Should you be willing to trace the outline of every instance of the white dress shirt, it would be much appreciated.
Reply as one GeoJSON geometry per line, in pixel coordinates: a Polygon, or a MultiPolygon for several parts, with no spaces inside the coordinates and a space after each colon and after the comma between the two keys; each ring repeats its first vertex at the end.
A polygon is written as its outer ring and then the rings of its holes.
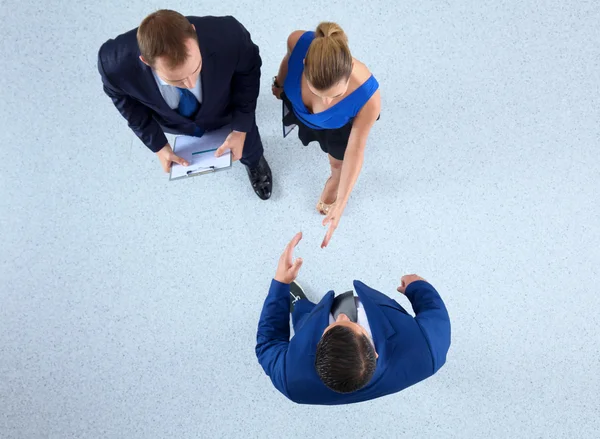
{"type": "MultiPolygon", "coordinates": [[[[180,93],[177,87],[168,84],[160,78],[154,70],[152,70],[154,77],[158,87],[161,94],[168,106],[172,109],[177,109],[179,105],[180,97],[180,93]]],[[[196,83],[195,88],[189,89],[193,94],[201,105],[202,101],[202,93],[200,75],[199,75],[196,83]]]]}
{"type": "MultiPolygon", "coordinates": [[[[355,301],[357,306],[357,322],[360,326],[364,328],[370,338],[372,339],[372,336],[367,316],[363,305],[358,297],[354,296],[355,301]]],[[[330,314],[329,319],[329,325],[335,322],[333,315],[334,314],[330,314]]]]}

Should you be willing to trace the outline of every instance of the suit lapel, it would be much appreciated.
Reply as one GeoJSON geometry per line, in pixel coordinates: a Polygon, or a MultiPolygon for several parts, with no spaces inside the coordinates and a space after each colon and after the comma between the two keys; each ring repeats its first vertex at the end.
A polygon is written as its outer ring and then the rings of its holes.
{"type": "Polygon", "coordinates": [[[381,303],[380,292],[374,290],[359,281],[355,281],[354,284],[355,289],[364,306],[374,338],[373,328],[377,328],[377,336],[382,340],[386,340],[394,335],[396,331],[380,308],[381,303]]]}
{"type": "MultiPolygon", "coordinates": [[[[368,386],[373,386],[384,373],[388,365],[386,360],[392,357],[394,346],[390,339],[397,333],[384,313],[381,308],[382,294],[370,288],[359,281],[355,281],[354,284],[355,289],[365,309],[376,350],[379,355],[375,372],[368,386]]],[[[310,337],[308,354],[311,358],[315,357],[317,344],[320,340],[325,329],[329,324],[329,318],[334,298],[334,292],[330,291],[323,298],[310,314],[309,318],[313,320],[310,324],[304,323],[303,330],[310,328],[311,333],[306,335],[310,337]]]]}
{"type": "Polygon", "coordinates": [[[386,295],[367,286],[359,281],[355,281],[354,285],[364,292],[367,292],[370,300],[378,305],[382,305],[394,308],[408,315],[408,312],[397,302],[391,298],[386,295]]]}
{"type": "Polygon", "coordinates": [[[142,89],[147,90],[149,94],[149,100],[152,102],[160,103],[168,107],[162,96],[153,74],[152,69],[140,60],[138,59],[140,65],[142,70],[142,74],[140,80],[143,84],[142,89]]]}
{"type": "Polygon", "coordinates": [[[171,109],[164,99],[154,76],[152,69],[140,60],[139,61],[143,72],[141,80],[143,84],[142,90],[147,90],[149,94],[148,101],[153,103],[164,112],[171,112],[173,118],[179,119],[182,122],[189,122],[189,120],[183,116],[175,109],[171,109]]]}
{"type": "MultiPolygon", "coordinates": [[[[380,293],[370,288],[361,282],[355,280],[354,285],[355,289],[365,309],[371,330],[376,349],[380,357],[384,357],[389,348],[387,340],[395,335],[396,331],[380,308],[380,293]]],[[[311,325],[313,332],[311,336],[310,352],[313,357],[316,351],[316,347],[325,329],[329,324],[329,317],[334,298],[334,292],[330,290],[322,299],[312,312],[310,318],[315,320],[311,325]]]]}
{"type": "Polygon", "coordinates": [[[198,30],[201,26],[196,26],[200,51],[202,59],[202,66],[200,75],[201,87],[202,102],[197,114],[196,115],[196,119],[206,114],[210,109],[210,105],[212,101],[211,89],[210,84],[214,84],[218,78],[215,76],[218,74],[217,70],[215,52],[213,49],[213,43],[210,36],[199,34],[198,30]]]}
{"type": "Polygon", "coordinates": [[[382,293],[374,290],[359,281],[355,281],[354,284],[355,289],[365,309],[374,343],[376,351],[379,356],[377,362],[377,367],[371,382],[374,383],[383,373],[387,367],[387,359],[391,357],[394,349],[394,345],[390,340],[396,333],[394,328],[381,308],[381,299],[382,293]]]}
{"type": "MultiPolygon", "coordinates": [[[[310,326],[312,330],[310,342],[309,355],[314,357],[316,353],[316,347],[326,327],[329,326],[329,317],[334,298],[334,291],[329,291],[322,299],[312,312],[308,318],[314,319],[314,323],[310,326]]],[[[304,327],[309,327],[306,323],[304,327]]]]}

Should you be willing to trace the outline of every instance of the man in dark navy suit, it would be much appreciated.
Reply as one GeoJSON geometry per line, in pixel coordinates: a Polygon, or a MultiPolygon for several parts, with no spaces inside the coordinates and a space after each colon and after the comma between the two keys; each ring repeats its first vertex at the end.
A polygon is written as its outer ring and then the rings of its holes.
{"type": "Polygon", "coordinates": [[[218,157],[230,149],[234,160],[240,160],[246,167],[254,191],[263,200],[270,198],[272,186],[271,170],[263,154],[263,146],[255,120],[256,101],[259,93],[261,60],[258,47],[253,43],[247,30],[234,17],[186,17],[172,10],[160,10],[145,18],[139,27],[108,41],[101,46],[98,57],[98,67],[105,91],[133,131],[152,152],[156,153],[165,172],[169,172],[172,162],[187,166],[186,161],[175,155],[164,133],[182,134],[201,137],[204,133],[231,124],[232,132],[215,153],[218,157]]]}
{"type": "Polygon", "coordinates": [[[260,364],[276,388],[285,396],[296,403],[328,405],[347,404],[369,400],[400,391],[433,375],[444,365],[451,340],[450,320],[445,305],[435,288],[421,277],[414,275],[403,276],[398,291],[408,298],[415,312],[415,318],[394,300],[358,281],[354,281],[354,290],[337,296],[331,291],[317,304],[310,302],[295,280],[302,263],[302,259],[292,260],[293,251],[302,236],[299,232],[287,246],[279,261],[277,271],[264,304],[258,327],[256,353],[260,364]],[[290,341],[290,300],[294,335],[290,341]]]}

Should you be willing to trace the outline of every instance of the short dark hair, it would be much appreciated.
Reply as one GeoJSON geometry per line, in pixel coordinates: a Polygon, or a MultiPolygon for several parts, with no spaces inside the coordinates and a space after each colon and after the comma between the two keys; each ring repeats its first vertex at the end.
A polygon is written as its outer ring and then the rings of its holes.
{"type": "Polygon", "coordinates": [[[350,393],[358,390],[366,386],[372,377],[376,367],[376,354],[373,344],[366,335],[357,333],[347,326],[337,325],[325,332],[317,345],[315,363],[316,370],[321,380],[328,388],[339,393],[350,393]]]}
{"type": "Polygon", "coordinates": [[[184,63],[188,57],[186,42],[190,38],[198,41],[196,30],[186,17],[176,11],[168,10],[158,10],[145,18],[140,25],[137,31],[137,40],[141,55],[150,65],[154,65],[158,57],[164,57],[170,67],[178,67],[184,63]]]}

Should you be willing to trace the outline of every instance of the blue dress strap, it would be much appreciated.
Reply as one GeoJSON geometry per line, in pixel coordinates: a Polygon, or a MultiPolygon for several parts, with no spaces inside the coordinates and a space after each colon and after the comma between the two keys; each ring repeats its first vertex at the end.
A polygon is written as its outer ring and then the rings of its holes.
{"type": "Polygon", "coordinates": [[[313,40],[315,36],[315,31],[307,31],[299,38],[291,54],[287,65],[295,70],[299,68],[301,74],[304,68],[303,65],[304,59],[313,40]]]}
{"type": "Polygon", "coordinates": [[[335,112],[341,111],[354,117],[356,116],[377,90],[379,88],[379,84],[375,77],[372,75],[354,91],[347,96],[345,98],[332,108],[339,110],[335,112]]]}
{"type": "Polygon", "coordinates": [[[288,60],[288,72],[283,85],[286,94],[292,102],[296,101],[299,96],[301,97],[301,80],[304,69],[304,60],[307,52],[314,38],[315,33],[312,31],[304,33],[298,40],[288,60]]]}

